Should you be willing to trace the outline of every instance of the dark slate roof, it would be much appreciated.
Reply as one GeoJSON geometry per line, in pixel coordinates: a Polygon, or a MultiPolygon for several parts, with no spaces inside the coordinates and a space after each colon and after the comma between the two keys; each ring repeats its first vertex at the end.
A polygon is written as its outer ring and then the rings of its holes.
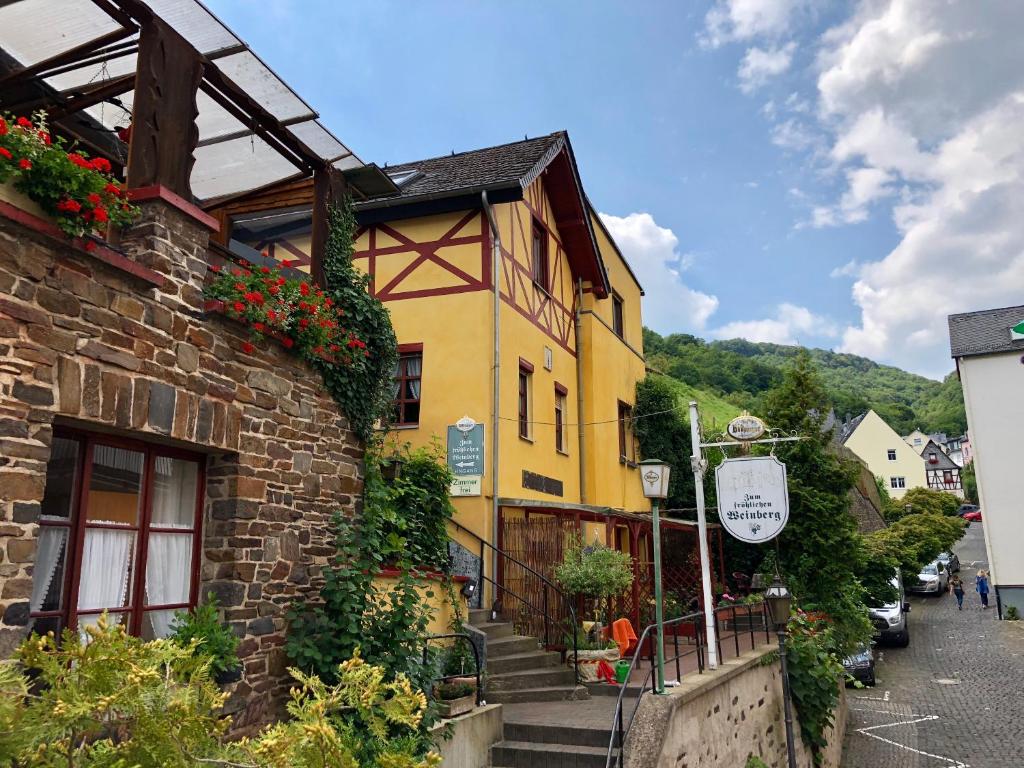
{"type": "Polygon", "coordinates": [[[400,195],[374,198],[356,205],[358,209],[371,208],[383,203],[400,204],[416,199],[439,197],[529,184],[548,162],[565,144],[565,132],[559,131],[548,135],[487,148],[441,156],[387,167],[382,170],[394,179],[402,172],[415,171],[421,173],[400,188],[400,195]]]}
{"type": "Polygon", "coordinates": [[[1024,320],[1024,306],[1002,308],[957,314],[948,316],[951,352],[951,357],[956,358],[1002,352],[1018,351],[1024,352],[1024,340],[1011,340],[1010,329],[1024,320]]]}
{"type": "Polygon", "coordinates": [[[841,425],[837,433],[840,444],[844,444],[867,415],[867,413],[864,413],[841,425]]]}

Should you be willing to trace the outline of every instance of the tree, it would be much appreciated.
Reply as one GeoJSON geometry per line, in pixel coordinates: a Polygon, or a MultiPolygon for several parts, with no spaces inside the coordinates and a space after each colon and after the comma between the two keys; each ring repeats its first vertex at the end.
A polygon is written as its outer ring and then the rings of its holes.
{"type": "Polygon", "coordinates": [[[883,512],[887,521],[896,521],[910,514],[927,513],[942,515],[956,515],[960,504],[959,498],[949,493],[921,487],[909,489],[900,499],[888,499],[883,512]],[[911,511],[906,511],[909,505],[911,511]]]}
{"type": "Polygon", "coordinates": [[[694,507],[695,495],[690,459],[692,448],[688,418],[676,393],[664,376],[650,374],[636,384],[636,396],[634,412],[634,431],[637,437],[642,458],[656,458],[666,462],[671,466],[669,493],[666,503],[667,508],[694,507]]]}
{"type": "Polygon", "coordinates": [[[966,502],[975,504],[979,504],[979,499],[975,465],[973,461],[962,468],[961,473],[961,478],[966,502]]]}
{"type": "Polygon", "coordinates": [[[872,550],[895,564],[903,572],[905,579],[915,579],[923,566],[936,558],[939,553],[949,550],[952,545],[962,537],[965,529],[965,522],[958,517],[939,514],[932,512],[923,512],[904,516],[884,529],[871,533],[866,537],[872,550]]]}
{"type": "Polygon", "coordinates": [[[790,516],[779,542],[780,564],[801,607],[827,613],[834,622],[835,654],[844,656],[869,639],[872,633],[865,606],[865,591],[857,577],[866,564],[866,552],[849,509],[849,493],[856,481],[857,469],[854,463],[843,459],[831,448],[832,432],[822,428],[831,406],[822,382],[807,352],[802,350],[785,372],[782,383],[765,396],[766,417],[770,426],[802,437],[800,441],[780,444],[775,453],[786,464],[789,483],[790,516]]]}

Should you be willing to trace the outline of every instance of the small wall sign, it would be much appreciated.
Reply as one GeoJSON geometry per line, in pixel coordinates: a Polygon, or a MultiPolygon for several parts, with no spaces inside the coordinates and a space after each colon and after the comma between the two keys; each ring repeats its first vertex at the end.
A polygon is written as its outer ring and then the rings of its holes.
{"type": "Polygon", "coordinates": [[[761,543],[774,539],[784,528],[789,518],[789,505],[786,466],[774,456],[727,459],[715,469],[720,524],[734,537],[748,543],[761,543]]]}
{"type": "Polygon", "coordinates": [[[482,479],[480,475],[474,475],[472,476],[455,476],[450,487],[450,495],[454,497],[479,496],[482,494],[482,479]]]}
{"type": "Polygon", "coordinates": [[[727,432],[729,436],[738,441],[743,442],[749,442],[758,439],[765,433],[766,429],[763,421],[759,418],[744,412],[743,414],[731,420],[727,427],[727,432]]]}
{"type": "Polygon", "coordinates": [[[1011,340],[1024,340],[1024,320],[1014,326],[1010,328],[1011,340]]]}
{"type": "Polygon", "coordinates": [[[448,463],[454,475],[461,476],[484,475],[484,427],[468,417],[463,417],[454,425],[449,425],[447,431],[447,457],[448,463]]]}

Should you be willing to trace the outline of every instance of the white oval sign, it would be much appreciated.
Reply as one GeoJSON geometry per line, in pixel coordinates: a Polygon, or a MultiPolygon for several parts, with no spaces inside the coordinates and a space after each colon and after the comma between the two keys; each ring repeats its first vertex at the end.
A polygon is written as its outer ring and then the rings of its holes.
{"type": "Polygon", "coordinates": [[[788,521],[789,513],[788,491],[785,465],[773,456],[747,457],[726,460],[715,469],[720,524],[734,537],[748,543],[761,543],[771,540],[781,532],[788,521]]]}
{"type": "Polygon", "coordinates": [[[765,425],[758,417],[747,414],[743,414],[730,421],[727,427],[727,433],[734,439],[742,442],[746,442],[758,439],[765,431],[765,425]]]}
{"type": "Polygon", "coordinates": [[[458,420],[455,425],[460,432],[467,433],[473,430],[477,423],[474,419],[466,415],[458,420]]]}

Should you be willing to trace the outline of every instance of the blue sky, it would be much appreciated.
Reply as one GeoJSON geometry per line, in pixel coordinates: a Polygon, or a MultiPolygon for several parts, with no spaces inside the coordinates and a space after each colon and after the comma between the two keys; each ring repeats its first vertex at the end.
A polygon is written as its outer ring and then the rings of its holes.
{"type": "Polygon", "coordinates": [[[944,320],[947,312],[1024,302],[1023,227],[980,200],[962,211],[964,195],[1018,199],[1024,165],[1018,156],[1009,175],[994,170],[1020,146],[994,126],[1012,114],[1023,82],[1016,42],[1024,29],[1012,2],[745,0],[690,2],[374,2],[209,0],[211,8],[322,114],[325,122],[366,161],[394,163],[500,143],[561,129],[568,129],[588,192],[648,287],[646,322],[660,332],[689,332],[710,338],[735,336],[843,349],[937,377],[951,370],[944,320]],[[993,170],[964,182],[960,164],[975,160],[993,170]],[[1005,272],[1000,285],[964,290],[964,277],[985,283],[1005,272]],[[942,279],[927,274],[940,259],[942,279]],[[967,81],[949,86],[949,72],[967,81]],[[974,253],[985,242],[989,259],[974,253]]]}

